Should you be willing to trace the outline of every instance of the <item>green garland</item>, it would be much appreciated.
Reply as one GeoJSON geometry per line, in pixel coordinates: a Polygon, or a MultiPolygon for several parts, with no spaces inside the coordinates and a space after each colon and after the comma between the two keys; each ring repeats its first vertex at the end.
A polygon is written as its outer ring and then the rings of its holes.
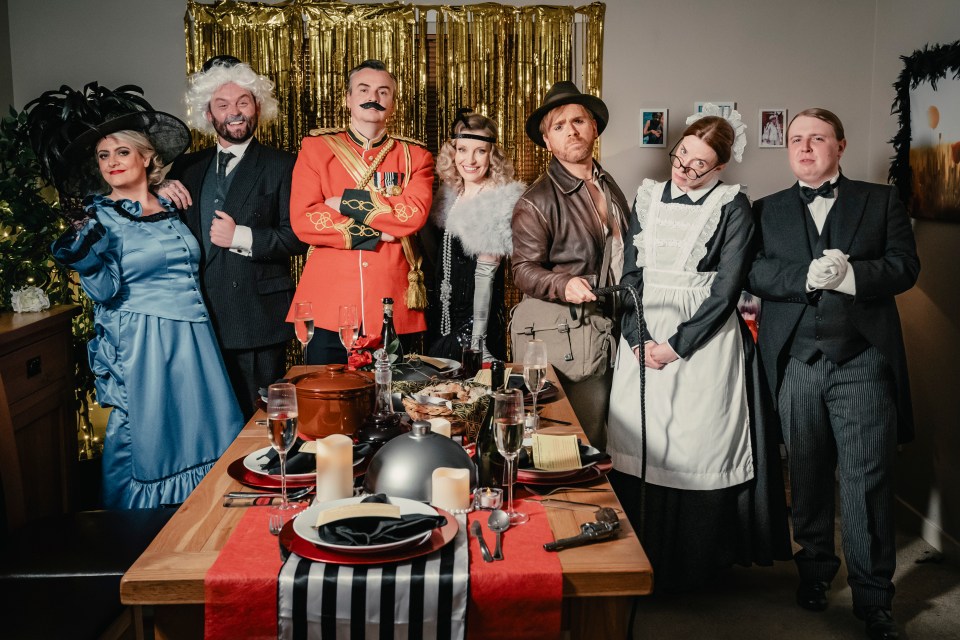
{"type": "Polygon", "coordinates": [[[37,286],[45,291],[51,304],[79,304],[83,311],[73,319],[73,360],[75,364],[75,405],[78,415],[78,439],[81,444],[81,458],[98,455],[101,444],[94,438],[90,424],[87,398],[92,391],[94,377],[89,368],[86,345],[93,335],[92,304],[83,293],[70,270],[62,269],[52,258],[49,247],[67,228],[61,215],[57,192],[43,176],[43,172],[29,139],[26,113],[12,110],[0,122],[0,309],[11,310],[11,289],[19,289],[25,286],[37,286]]]}
{"type": "Polygon", "coordinates": [[[895,152],[889,171],[888,180],[897,187],[900,198],[910,211],[912,200],[912,171],[909,160],[910,144],[912,137],[910,118],[911,113],[910,100],[910,90],[916,88],[921,82],[929,82],[935,90],[937,82],[951,74],[953,79],[960,79],[960,39],[952,44],[931,46],[927,45],[921,50],[917,50],[909,56],[900,56],[904,63],[904,68],[893,85],[896,90],[896,96],[891,108],[891,114],[898,114],[899,132],[890,140],[895,152]]]}

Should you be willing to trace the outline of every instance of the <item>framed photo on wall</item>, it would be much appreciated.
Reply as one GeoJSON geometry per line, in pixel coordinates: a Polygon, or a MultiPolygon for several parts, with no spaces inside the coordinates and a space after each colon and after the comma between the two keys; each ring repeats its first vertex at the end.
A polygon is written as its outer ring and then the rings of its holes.
{"type": "Polygon", "coordinates": [[[640,133],[639,146],[646,148],[652,147],[659,148],[667,147],[668,118],[668,109],[664,108],[646,108],[641,111],[640,124],[640,133]]]}
{"type": "Polygon", "coordinates": [[[902,56],[904,68],[894,86],[897,94],[891,112],[898,115],[900,129],[892,141],[895,152],[889,175],[908,211],[914,217],[960,224],[960,111],[956,108],[960,101],[960,41],[944,45],[928,45],[909,56],[902,56]]]}
{"type": "Polygon", "coordinates": [[[785,108],[761,108],[759,111],[759,131],[758,139],[760,148],[781,148],[785,147],[785,136],[787,124],[787,112],[785,108]]]}
{"type": "Polygon", "coordinates": [[[695,106],[694,113],[700,113],[703,109],[704,105],[709,104],[715,104],[720,110],[720,115],[727,118],[736,107],[735,101],[721,101],[712,100],[708,101],[701,101],[695,102],[695,106]]]}

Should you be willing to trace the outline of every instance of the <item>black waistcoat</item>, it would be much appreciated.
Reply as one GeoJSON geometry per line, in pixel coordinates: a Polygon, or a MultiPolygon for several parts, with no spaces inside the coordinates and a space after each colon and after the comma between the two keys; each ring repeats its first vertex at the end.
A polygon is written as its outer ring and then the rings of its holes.
{"type": "MultiPolygon", "coordinates": [[[[853,297],[839,292],[826,290],[821,292],[816,304],[806,306],[795,331],[789,355],[805,362],[813,362],[822,354],[834,363],[842,363],[857,355],[870,346],[849,320],[848,312],[853,303],[853,297]]],[[[808,209],[804,204],[807,237],[814,259],[822,257],[824,249],[832,248],[831,239],[837,208],[836,203],[826,218],[822,231],[818,233],[808,209]]]]}

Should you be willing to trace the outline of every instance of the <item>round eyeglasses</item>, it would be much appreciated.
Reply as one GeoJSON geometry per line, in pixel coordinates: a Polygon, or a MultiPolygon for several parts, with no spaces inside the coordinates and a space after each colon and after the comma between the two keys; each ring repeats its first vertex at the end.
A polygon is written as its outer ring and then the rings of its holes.
{"type": "Polygon", "coordinates": [[[717,165],[701,173],[697,171],[692,167],[684,165],[678,156],[674,152],[679,144],[679,141],[673,148],[669,154],[672,166],[675,168],[682,169],[685,175],[688,179],[695,180],[699,179],[716,169],[717,165]]]}

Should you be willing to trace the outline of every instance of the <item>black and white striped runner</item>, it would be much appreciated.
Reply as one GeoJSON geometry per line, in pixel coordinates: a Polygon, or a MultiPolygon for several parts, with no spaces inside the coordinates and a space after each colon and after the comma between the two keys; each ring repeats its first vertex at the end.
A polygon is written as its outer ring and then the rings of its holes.
{"type": "Polygon", "coordinates": [[[280,570],[278,590],[278,637],[283,640],[341,640],[414,639],[461,640],[465,637],[469,579],[469,567],[466,516],[457,516],[460,526],[455,540],[438,551],[407,562],[386,566],[351,566],[312,562],[292,553],[280,570]]]}

